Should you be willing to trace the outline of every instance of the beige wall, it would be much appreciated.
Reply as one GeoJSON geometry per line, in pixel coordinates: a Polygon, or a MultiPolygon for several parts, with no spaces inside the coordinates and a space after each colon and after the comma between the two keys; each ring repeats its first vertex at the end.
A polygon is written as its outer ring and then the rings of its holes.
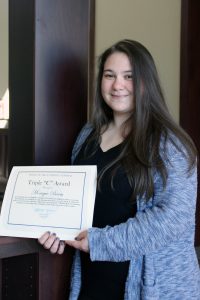
{"type": "MultiPolygon", "coordinates": [[[[180,50],[180,20],[181,0],[96,0],[96,33],[95,52],[97,56],[107,47],[118,40],[125,38],[129,38],[137,40],[141,42],[150,50],[155,60],[160,76],[161,81],[169,108],[177,121],[179,118],[179,72],[180,50]]],[[[8,86],[8,0],[0,0],[0,99],[8,86]]]]}
{"type": "Polygon", "coordinates": [[[124,38],[128,38],[137,40],[144,44],[149,49],[155,60],[158,70],[168,106],[175,119],[178,121],[179,117],[179,77],[180,55],[180,22],[181,0],[96,0],[96,33],[95,52],[97,57],[106,47],[109,47],[112,43],[124,38]]]}
{"type": "Polygon", "coordinates": [[[0,97],[1,99],[4,93],[5,93],[6,89],[8,86],[8,0],[0,0],[0,97]]]}

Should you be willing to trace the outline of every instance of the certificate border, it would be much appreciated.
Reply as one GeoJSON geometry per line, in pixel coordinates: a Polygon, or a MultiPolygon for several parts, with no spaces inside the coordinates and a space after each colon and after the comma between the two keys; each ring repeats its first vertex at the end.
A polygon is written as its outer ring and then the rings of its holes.
{"type": "Polygon", "coordinates": [[[43,228],[57,228],[71,230],[80,230],[82,225],[83,213],[83,202],[85,191],[85,186],[86,176],[87,172],[73,171],[45,171],[41,170],[39,171],[19,171],[17,174],[14,186],[12,193],[12,196],[9,205],[9,211],[7,221],[7,225],[14,226],[30,227],[43,228]],[[13,197],[15,189],[16,183],[17,185],[17,180],[20,173],[30,173],[28,174],[35,173],[66,173],[64,174],[76,173],[83,174],[84,178],[83,188],[82,192],[81,207],[81,211],[80,226],[78,227],[65,227],[61,226],[43,225],[37,225],[27,224],[13,223],[9,222],[10,215],[11,211],[12,208],[11,208],[13,201],[13,197]]]}

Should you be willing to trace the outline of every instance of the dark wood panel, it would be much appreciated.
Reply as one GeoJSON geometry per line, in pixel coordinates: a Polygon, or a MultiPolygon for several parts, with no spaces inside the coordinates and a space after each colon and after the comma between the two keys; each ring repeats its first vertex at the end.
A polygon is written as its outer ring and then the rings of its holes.
{"type": "Polygon", "coordinates": [[[6,258],[2,260],[2,299],[13,300],[26,300],[30,299],[34,300],[38,299],[37,292],[38,294],[37,285],[37,257],[33,254],[30,254],[17,257],[14,256],[10,258],[6,258]]]}
{"type": "Polygon", "coordinates": [[[94,0],[61,0],[57,1],[51,0],[38,1],[10,0],[9,11],[10,18],[9,53],[10,118],[9,141],[9,170],[15,165],[52,165],[69,163],[72,146],[78,132],[87,119],[88,98],[92,91],[94,51],[94,0]]]}
{"type": "Polygon", "coordinates": [[[4,237],[0,237],[0,291],[1,289],[0,299],[19,300],[25,300],[29,299],[40,300],[63,300],[67,299],[69,292],[70,271],[73,252],[72,248],[66,247],[64,255],[53,255],[38,244],[37,240],[32,239],[4,237]]]}
{"type": "MultiPolygon", "coordinates": [[[[9,170],[15,165],[59,165],[69,163],[72,146],[78,132],[87,119],[88,99],[92,87],[94,44],[94,0],[42,0],[9,0],[9,78],[10,100],[9,141],[8,145],[9,151],[9,170]]],[[[72,251],[68,247],[62,256],[52,255],[37,244],[35,240],[0,238],[0,250],[3,290],[6,294],[6,269],[8,265],[10,272],[16,275],[23,260],[27,260],[23,268],[32,258],[37,275],[34,277],[36,281],[36,300],[66,300],[69,292],[69,285],[72,251]]],[[[17,288],[16,282],[12,276],[9,285],[13,287],[12,294],[14,295],[17,288]]],[[[21,288],[27,283],[25,276],[19,283],[21,288]]],[[[22,296],[28,297],[28,294],[22,296]]]]}
{"type": "Polygon", "coordinates": [[[34,253],[38,252],[40,248],[36,240],[32,239],[19,238],[9,237],[1,237],[0,235],[0,259],[4,258],[8,258],[14,256],[18,256],[27,254],[34,253]]]}
{"type": "MultiPolygon", "coordinates": [[[[181,33],[181,62],[180,95],[180,123],[191,136],[195,142],[196,146],[200,154],[200,100],[200,86],[199,82],[200,74],[200,7],[200,1],[192,0],[182,0],[181,33]]],[[[198,196],[196,218],[197,218],[196,227],[196,245],[200,246],[200,185],[198,185],[198,196]]],[[[200,167],[198,163],[198,174],[200,174],[200,167]]],[[[198,175],[198,181],[200,178],[198,175]]]]}
{"type": "Polygon", "coordinates": [[[33,106],[34,104],[34,0],[28,0],[28,4],[26,0],[9,0],[9,86],[10,96],[9,145],[9,169],[11,169],[13,165],[31,165],[33,162],[33,148],[34,142],[33,138],[34,122],[33,106]]]}
{"type": "Polygon", "coordinates": [[[89,1],[75,0],[77,1],[53,1],[45,0],[43,1],[37,1],[36,10],[37,19],[36,24],[35,47],[35,116],[35,160],[36,164],[66,164],[69,159],[73,142],[78,132],[87,118],[88,77],[89,58],[90,52],[90,33],[88,30],[90,26],[90,8],[89,1]],[[44,9],[49,6],[48,10],[44,9]]]}
{"type": "Polygon", "coordinates": [[[67,247],[65,253],[61,256],[57,255],[53,255],[49,253],[44,252],[40,252],[39,255],[39,299],[58,300],[64,300],[68,299],[70,282],[70,274],[72,258],[73,250],[67,247]]]}

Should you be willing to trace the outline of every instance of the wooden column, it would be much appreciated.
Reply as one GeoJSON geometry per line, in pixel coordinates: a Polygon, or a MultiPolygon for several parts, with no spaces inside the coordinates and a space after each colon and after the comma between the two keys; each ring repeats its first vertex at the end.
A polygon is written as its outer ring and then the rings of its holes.
{"type": "MultiPolygon", "coordinates": [[[[200,100],[200,86],[199,82],[200,76],[200,8],[200,1],[192,0],[182,0],[181,30],[181,61],[180,94],[180,123],[184,129],[188,132],[193,139],[196,145],[200,154],[200,100]]],[[[200,185],[198,185],[198,196],[196,218],[196,246],[200,246],[200,185]]],[[[199,175],[200,167],[198,163],[198,173],[199,175]]],[[[200,180],[200,177],[197,178],[200,180]]]]}
{"type": "Polygon", "coordinates": [[[52,165],[69,163],[72,146],[78,132],[87,119],[87,105],[89,93],[88,85],[92,83],[91,72],[93,60],[94,10],[94,1],[84,0],[42,0],[10,0],[9,5],[9,46],[9,64],[10,106],[9,151],[10,155],[9,162],[9,170],[14,165],[52,165]]]}
{"type": "MultiPolygon", "coordinates": [[[[14,165],[62,165],[69,164],[72,146],[79,131],[87,119],[87,106],[92,84],[93,64],[94,18],[95,0],[9,0],[9,78],[10,100],[10,116],[8,134],[8,146],[9,150],[8,165],[9,172],[14,165]]],[[[0,299],[19,300],[33,299],[38,300],[62,300],[67,299],[69,291],[69,282],[72,252],[68,247],[62,256],[52,255],[40,247],[35,240],[28,239],[10,239],[0,238],[0,264],[1,270],[0,274],[2,293],[0,299]]]]}

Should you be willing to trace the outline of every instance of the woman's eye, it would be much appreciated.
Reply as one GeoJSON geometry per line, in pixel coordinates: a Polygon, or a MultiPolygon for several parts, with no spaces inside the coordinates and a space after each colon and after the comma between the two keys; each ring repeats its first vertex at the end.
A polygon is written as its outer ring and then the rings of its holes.
{"type": "Polygon", "coordinates": [[[108,79],[110,79],[114,78],[114,75],[112,74],[104,74],[104,77],[108,79]]]}
{"type": "Polygon", "coordinates": [[[126,76],[125,74],[125,79],[130,80],[134,79],[133,78],[133,75],[131,74],[127,74],[126,76]]]}

